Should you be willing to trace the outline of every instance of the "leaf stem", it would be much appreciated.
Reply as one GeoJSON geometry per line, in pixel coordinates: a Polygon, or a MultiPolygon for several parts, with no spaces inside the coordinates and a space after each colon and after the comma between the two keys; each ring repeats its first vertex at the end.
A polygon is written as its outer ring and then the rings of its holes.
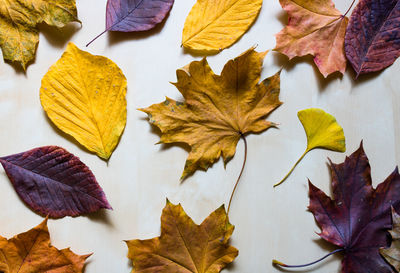
{"type": "Polygon", "coordinates": [[[291,169],[282,180],[274,185],[273,187],[276,187],[283,183],[293,171],[295,168],[304,157],[307,153],[309,151],[307,148],[306,150],[303,154],[297,161],[291,169]]]}
{"type": "Polygon", "coordinates": [[[97,39],[101,36],[108,31],[109,31],[109,28],[106,29],[101,33],[94,38],[87,44],[86,43],[86,47],[87,47],[97,39]]]}
{"type": "Polygon", "coordinates": [[[239,182],[244,170],[246,164],[247,158],[247,142],[245,137],[242,133],[241,136],[242,140],[243,138],[244,144],[244,159],[241,171],[238,177],[231,195],[230,198],[227,211],[227,215],[229,215],[229,213],[231,205],[232,200],[236,190],[239,182]]]}
{"type": "Polygon", "coordinates": [[[350,6],[343,16],[344,18],[346,16],[353,6],[356,0],[353,0],[352,4],[350,6]]]}
{"type": "Polygon", "coordinates": [[[310,266],[315,264],[325,259],[334,254],[345,250],[343,249],[337,249],[331,252],[319,259],[313,262],[301,265],[287,265],[279,261],[275,260],[272,261],[273,264],[276,265],[287,268],[297,268],[310,266]]]}

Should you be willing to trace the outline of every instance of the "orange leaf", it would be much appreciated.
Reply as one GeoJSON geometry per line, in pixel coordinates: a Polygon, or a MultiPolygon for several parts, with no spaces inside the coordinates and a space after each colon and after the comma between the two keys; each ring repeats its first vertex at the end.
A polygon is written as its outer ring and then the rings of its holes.
{"type": "Polygon", "coordinates": [[[320,72],[326,77],[330,74],[338,71],[344,74],[346,67],[346,59],[344,49],[344,40],[346,29],[348,22],[348,18],[341,15],[340,11],[336,9],[331,0],[280,0],[281,6],[288,14],[288,25],[280,32],[276,36],[276,45],[275,50],[286,55],[291,59],[297,56],[304,56],[309,54],[314,56],[314,61],[318,67],[320,72]]]}
{"type": "Polygon", "coordinates": [[[70,250],[69,248],[60,250],[50,245],[50,237],[47,226],[47,217],[40,225],[24,233],[22,233],[8,240],[0,236],[0,270],[9,273],[19,272],[24,273],[40,273],[44,272],[49,273],[82,273],[85,261],[91,254],[87,255],[77,255],[70,250]]]}
{"type": "Polygon", "coordinates": [[[180,205],[173,205],[167,199],[167,203],[163,211],[161,219],[161,236],[147,240],[132,240],[126,242],[129,249],[128,257],[132,260],[134,268],[131,273],[140,272],[179,273],[218,273],[228,264],[232,262],[238,254],[238,250],[227,243],[232,233],[234,228],[229,222],[223,205],[205,219],[201,225],[196,225],[193,221],[184,211],[180,205]]]}

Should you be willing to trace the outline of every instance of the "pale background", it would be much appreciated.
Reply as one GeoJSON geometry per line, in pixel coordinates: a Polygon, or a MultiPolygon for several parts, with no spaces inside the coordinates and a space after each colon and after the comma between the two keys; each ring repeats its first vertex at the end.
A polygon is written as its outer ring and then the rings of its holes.
{"type": "MultiPolygon", "coordinates": [[[[87,216],[49,221],[52,243],[58,248],[70,247],[78,254],[95,253],[87,262],[86,273],[130,272],[132,263],[126,258],[127,248],[123,240],[139,238],[144,239],[159,236],[161,212],[167,196],[173,203],[182,203],[186,212],[198,223],[223,203],[227,202],[243,161],[243,141],[239,142],[236,155],[225,170],[221,160],[206,172],[200,171],[180,185],[179,179],[188,153],[183,148],[173,145],[166,147],[154,145],[160,138],[146,120],[146,115],[135,109],[163,101],[165,96],[177,99],[182,98],[176,88],[168,82],[176,80],[175,70],[201,57],[188,54],[180,47],[181,35],[185,19],[196,0],[177,0],[165,22],[152,31],[140,34],[106,34],[93,43],[87,50],[93,54],[106,56],[116,62],[128,79],[128,116],[126,129],[117,148],[108,164],[70,140],[50,123],[40,105],[39,94],[41,79],[51,65],[58,60],[70,40],[83,50],[85,44],[104,29],[106,0],[77,0],[79,18],[83,24],[71,24],[61,31],[45,26],[41,27],[40,41],[35,62],[28,67],[26,74],[7,64],[0,63],[0,156],[7,155],[46,145],[59,145],[81,158],[90,168],[96,176],[114,210],[101,212],[87,216]]],[[[354,73],[350,67],[343,77],[337,75],[324,80],[308,57],[287,63],[285,58],[276,53],[271,53],[266,56],[262,78],[269,77],[285,64],[281,77],[281,100],[285,103],[267,118],[280,124],[279,129],[271,129],[259,135],[248,135],[248,163],[232,205],[230,219],[236,227],[230,243],[240,250],[239,256],[225,272],[245,273],[278,272],[271,264],[273,257],[294,264],[312,261],[335,248],[321,241],[316,233],[319,229],[311,213],[307,212],[308,198],[307,178],[324,191],[330,192],[330,182],[327,164],[327,156],[335,162],[342,162],[345,157],[357,149],[362,139],[372,167],[372,175],[374,186],[384,180],[400,161],[399,130],[400,111],[399,62],[379,74],[354,80],[354,73]],[[272,185],[279,180],[306,148],[305,133],[296,115],[298,111],[310,107],[319,107],[335,116],[344,129],[348,151],[343,154],[316,149],[307,155],[285,184],[273,190],[272,185]]],[[[272,49],[275,45],[274,34],[280,31],[286,19],[277,0],[265,0],[258,20],[237,44],[217,55],[208,58],[211,67],[219,74],[224,64],[252,46],[258,44],[257,51],[272,49]]],[[[7,238],[36,226],[44,219],[31,211],[18,197],[2,169],[0,175],[0,234],[7,238]]],[[[316,273],[339,272],[339,256],[327,260],[309,270],[316,273]]],[[[349,7],[351,0],[336,0],[336,6],[343,12],[349,7]]]]}

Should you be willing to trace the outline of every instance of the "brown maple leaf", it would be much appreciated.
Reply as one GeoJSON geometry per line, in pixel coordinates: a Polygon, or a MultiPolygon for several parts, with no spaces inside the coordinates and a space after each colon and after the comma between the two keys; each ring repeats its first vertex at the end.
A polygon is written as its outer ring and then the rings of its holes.
{"type": "Polygon", "coordinates": [[[325,78],[330,74],[337,71],[344,73],[346,68],[346,58],[344,50],[344,41],[348,18],[342,15],[335,7],[331,0],[320,0],[316,1],[304,0],[280,0],[281,6],[288,14],[288,25],[276,35],[276,46],[275,50],[286,55],[291,59],[297,56],[304,56],[309,54],[314,56],[314,61],[325,78]]]}
{"type": "Polygon", "coordinates": [[[258,53],[252,48],[238,57],[228,62],[224,67],[221,75],[214,74],[205,58],[201,61],[194,61],[184,68],[177,70],[177,83],[174,84],[184,97],[185,102],[179,102],[168,98],[162,103],[153,105],[145,109],[139,109],[149,115],[150,122],[157,126],[162,132],[160,143],[172,143],[181,142],[189,144],[192,148],[185,165],[181,180],[192,174],[198,169],[205,170],[222,156],[226,164],[234,156],[239,139],[250,133],[259,133],[275,125],[264,118],[283,103],[279,101],[280,83],[280,71],[271,77],[266,79],[259,83],[263,60],[267,52],[258,53]]]}
{"type": "Polygon", "coordinates": [[[37,273],[41,273],[45,272],[50,273],[82,273],[85,261],[91,254],[87,255],[77,255],[70,250],[69,248],[60,250],[50,245],[50,237],[47,226],[47,217],[40,225],[24,233],[19,234],[9,240],[0,236],[0,271],[7,273],[22,272],[37,273]]]}
{"type": "Polygon", "coordinates": [[[161,236],[152,239],[144,240],[131,240],[126,242],[128,246],[129,250],[128,258],[132,260],[134,268],[131,273],[140,272],[179,273],[218,273],[228,264],[232,262],[238,254],[238,250],[227,243],[235,227],[229,223],[229,221],[223,205],[205,219],[201,225],[196,225],[193,221],[184,211],[180,205],[173,205],[167,199],[167,203],[163,211],[161,219],[161,236]]]}

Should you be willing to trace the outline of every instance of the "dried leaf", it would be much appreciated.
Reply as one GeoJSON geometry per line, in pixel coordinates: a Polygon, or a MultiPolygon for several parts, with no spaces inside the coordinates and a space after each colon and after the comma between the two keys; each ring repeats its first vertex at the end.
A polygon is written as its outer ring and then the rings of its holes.
{"type": "Polygon", "coordinates": [[[339,152],[345,152],[346,148],[345,143],[345,138],[343,130],[341,126],[337,122],[335,118],[321,109],[314,108],[310,108],[298,112],[298,117],[302,124],[305,130],[307,138],[307,147],[305,151],[286,176],[278,183],[274,185],[274,187],[279,185],[285,181],[287,177],[291,174],[294,169],[307,153],[313,149],[318,148],[326,149],[339,152]]]}
{"type": "Polygon", "coordinates": [[[192,62],[187,67],[177,70],[178,81],[175,85],[184,97],[185,102],[179,102],[168,98],[162,103],[153,105],[148,108],[139,110],[148,113],[150,122],[158,127],[162,133],[160,143],[174,143],[181,142],[189,144],[191,148],[181,179],[183,179],[192,174],[198,169],[205,170],[222,156],[226,164],[234,156],[237,143],[241,136],[251,133],[259,133],[275,125],[264,118],[281,104],[279,100],[280,84],[280,72],[269,78],[259,83],[263,60],[266,53],[259,53],[251,49],[229,62],[225,66],[220,76],[213,73],[206,60],[192,62]]]}
{"type": "Polygon", "coordinates": [[[393,227],[391,231],[389,231],[391,235],[393,241],[392,242],[390,248],[381,248],[380,251],[381,255],[398,271],[400,271],[400,215],[397,214],[393,208],[392,209],[392,217],[393,227]]]}
{"type": "Polygon", "coordinates": [[[108,31],[131,32],[136,32],[149,30],[153,28],[158,24],[164,20],[172,7],[174,0],[125,0],[107,0],[106,17],[106,30],[97,36],[86,45],[88,46],[99,37],[108,31]]]}
{"type": "Polygon", "coordinates": [[[348,18],[341,15],[340,11],[337,10],[331,0],[320,0],[316,1],[302,0],[280,0],[282,8],[287,12],[289,17],[288,24],[283,30],[276,35],[277,44],[275,50],[286,55],[291,59],[297,56],[313,55],[315,64],[318,66],[320,72],[326,77],[330,74],[338,71],[344,74],[346,67],[346,59],[344,51],[344,42],[345,32],[348,22],[348,18]]]}
{"type": "Polygon", "coordinates": [[[238,256],[238,250],[228,244],[229,239],[233,232],[234,228],[229,222],[223,205],[205,219],[201,225],[196,225],[192,220],[184,211],[180,205],[173,205],[167,199],[167,203],[163,211],[161,219],[161,236],[152,239],[144,240],[131,240],[126,242],[129,249],[128,258],[132,260],[134,269],[133,267],[132,273],[139,272],[155,272],[156,267],[158,273],[218,273],[238,256]]]}
{"type": "Polygon", "coordinates": [[[345,44],[345,48],[347,59],[349,60],[358,76],[362,74],[379,71],[391,65],[400,55],[400,1],[396,0],[360,0],[352,14],[349,25],[346,31],[345,44]]]}
{"type": "Polygon", "coordinates": [[[34,59],[36,49],[39,39],[39,33],[37,25],[44,22],[48,25],[60,28],[73,21],[80,22],[77,18],[77,13],[75,0],[54,0],[50,1],[44,0],[10,0],[3,1],[0,7],[0,46],[2,50],[4,59],[7,60],[20,63],[25,70],[27,63],[34,59]]]}
{"type": "Polygon", "coordinates": [[[233,44],[249,29],[256,19],[260,11],[262,4],[262,0],[198,0],[192,8],[185,22],[182,38],[182,44],[184,47],[192,50],[203,51],[210,53],[216,52],[226,48],[233,44]]]}
{"type": "Polygon", "coordinates": [[[125,76],[115,63],[105,57],[92,55],[77,48],[73,43],[69,43],[65,52],[62,56],[49,70],[42,80],[40,95],[41,103],[49,118],[59,129],[72,136],[81,144],[104,159],[108,159],[117,145],[126,123],[126,92],[127,84],[125,76]]]}
{"type": "Polygon", "coordinates": [[[8,240],[0,236],[0,269],[6,273],[22,272],[31,273],[40,273],[44,272],[53,273],[82,273],[85,261],[91,254],[87,255],[77,255],[68,248],[60,250],[50,245],[50,237],[47,226],[47,218],[38,226],[24,233],[22,233],[8,240]]]}
{"type": "Polygon", "coordinates": [[[3,166],[16,191],[20,197],[31,209],[40,214],[56,218],[67,216],[76,216],[96,211],[102,208],[111,209],[101,188],[98,184],[94,176],[87,166],[82,163],[79,159],[62,148],[54,146],[46,146],[21,153],[0,158],[0,162],[3,166]]]}
{"type": "Polygon", "coordinates": [[[150,0],[132,1],[126,0],[108,0],[107,4],[106,21],[106,30],[126,32],[143,31],[148,30],[153,28],[164,19],[172,7],[174,0],[156,0],[158,1],[150,0]]]}
{"type": "Polygon", "coordinates": [[[391,205],[396,209],[400,209],[400,176],[397,169],[382,183],[378,185],[375,190],[372,186],[369,163],[362,146],[341,164],[330,164],[331,169],[333,200],[310,182],[310,204],[309,209],[313,214],[322,231],[319,235],[325,240],[339,247],[344,249],[344,257],[342,261],[342,273],[363,273],[368,272],[391,273],[395,272],[379,253],[379,249],[390,245],[387,231],[391,226],[391,205]]]}

